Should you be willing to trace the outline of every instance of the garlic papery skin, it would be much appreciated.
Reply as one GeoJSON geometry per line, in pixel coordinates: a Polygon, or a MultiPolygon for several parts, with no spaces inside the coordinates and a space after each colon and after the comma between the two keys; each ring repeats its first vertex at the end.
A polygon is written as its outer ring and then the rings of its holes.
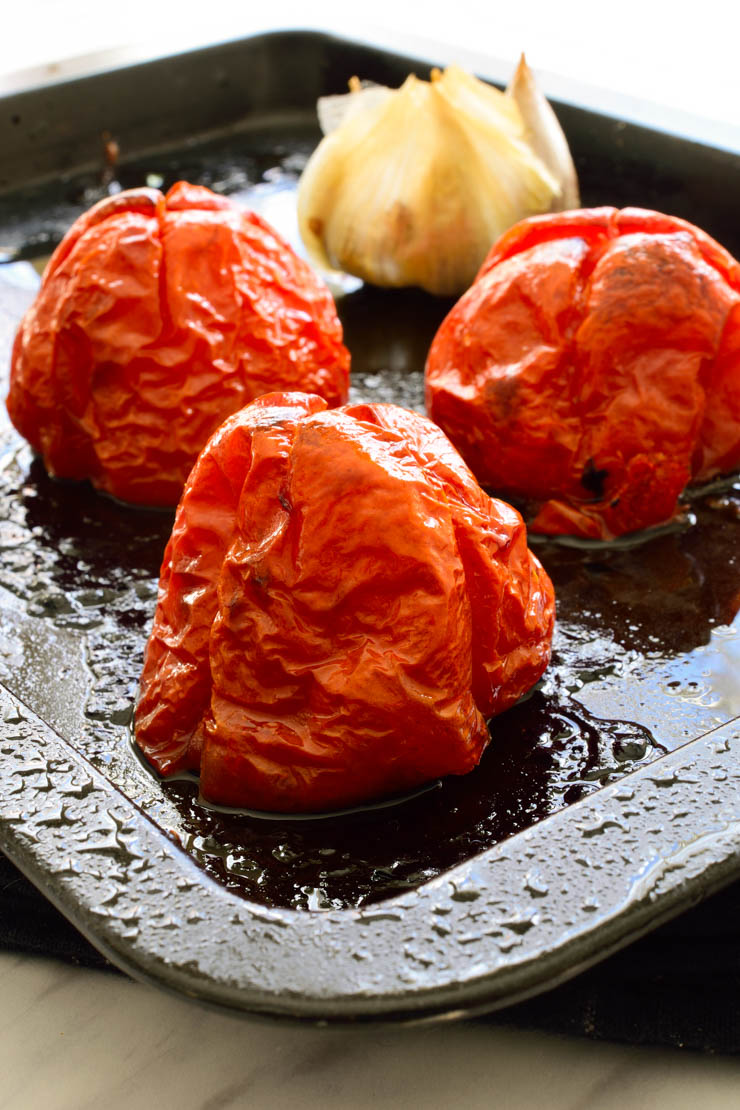
{"type": "Polygon", "coordinates": [[[317,102],[317,113],[322,133],[328,135],[333,131],[352,113],[381,104],[392,95],[394,90],[372,82],[361,82],[356,78],[352,78],[349,83],[351,92],[349,93],[321,97],[317,102]]]}
{"type": "Polygon", "coordinates": [[[580,208],[581,204],[577,174],[566,138],[551,106],[538,87],[533,74],[522,54],[513,78],[505,93],[517,103],[523,120],[531,147],[560,183],[562,192],[554,199],[551,211],[561,211],[580,208]]]}
{"type": "Polygon", "coordinates": [[[427,83],[411,75],[397,91],[374,86],[356,89],[323,111],[322,126],[330,129],[306,165],[298,190],[298,226],[310,257],[324,270],[343,270],[373,284],[390,287],[418,286],[434,294],[454,296],[469,287],[489,249],[502,232],[522,218],[550,210],[563,191],[558,179],[533,149],[517,101],[452,65],[427,83]]]}

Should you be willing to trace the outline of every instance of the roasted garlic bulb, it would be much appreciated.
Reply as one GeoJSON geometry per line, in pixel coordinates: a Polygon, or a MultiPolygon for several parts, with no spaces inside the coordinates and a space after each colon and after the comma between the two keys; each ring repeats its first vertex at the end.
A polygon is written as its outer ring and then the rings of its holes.
{"type": "Polygon", "coordinates": [[[430,83],[410,75],[398,91],[353,80],[348,95],[319,100],[319,117],[325,136],[304,169],[298,192],[298,214],[300,233],[313,260],[324,270],[342,270],[379,286],[418,286],[434,294],[455,295],[469,287],[495,238],[517,221],[529,215],[579,206],[576,175],[565,137],[523,58],[511,86],[504,94],[455,66],[432,71],[430,83]]]}

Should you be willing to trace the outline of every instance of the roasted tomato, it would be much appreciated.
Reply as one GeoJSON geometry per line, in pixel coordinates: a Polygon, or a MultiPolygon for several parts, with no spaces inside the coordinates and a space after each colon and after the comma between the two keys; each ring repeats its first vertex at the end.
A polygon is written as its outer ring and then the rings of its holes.
{"type": "Polygon", "coordinates": [[[427,408],[486,487],[535,502],[534,530],[606,539],[670,520],[686,483],[703,481],[740,466],[740,265],[708,235],[682,220],[643,210],[600,208],[522,220],[495,244],[473,285],[452,310],[436,334],[426,365],[427,408]]]}
{"type": "Polygon", "coordinates": [[[199,451],[224,418],[258,396],[273,389],[304,389],[322,395],[331,406],[347,400],[349,358],[333,301],[325,285],[264,220],[206,189],[179,182],[165,196],[155,189],[136,189],[102,201],[77,220],[50,259],[38,297],[23,320],[14,345],[8,409],[13,422],[56,476],[74,479],[90,478],[95,486],[125,501],[152,505],[175,505],[199,451]]]}
{"type": "Polygon", "coordinates": [[[293,393],[266,395],[229,418],[207,444],[186,484],[162,567],[158,603],[145,660],[136,717],[136,741],[151,764],[164,776],[185,769],[200,771],[202,795],[216,803],[281,812],[322,811],[404,791],[440,776],[469,772],[477,763],[489,739],[485,718],[508,708],[539,679],[549,660],[554,611],[551,581],[528,549],[523,521],[513,508],[484,494],[446,437],[427,419],[392,405],[352,405],[330,411],[319,397],[293,393]]]}

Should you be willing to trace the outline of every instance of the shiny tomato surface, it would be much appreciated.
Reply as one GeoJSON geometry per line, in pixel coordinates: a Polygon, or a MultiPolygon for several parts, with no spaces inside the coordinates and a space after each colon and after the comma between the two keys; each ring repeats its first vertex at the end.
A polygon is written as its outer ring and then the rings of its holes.
{"type": "Polygon", "coordinates": [[[322,811],[391,795],[444,775],[465,773],[475,767],[489,739],[485,719],[509,707],[537,681],[549,661],[555,600],[550,580],[528,547],[522,518],[509,505],[486,496],[446,437],[429,420],[393,405],[351,405],[330,411],[319,396],[278,393],[262,397],[230,417],[208,442],[187,482],[163,561],[156,614],[146,654],[136,718],[136,741],[150,763],[164,776],[186,769],[199,771],[203,796],[216,803],[280,812],[322,811]]]}
{"type": "Polygon", "coordinates": [[[12,420],[57,477],[92,480],[95,486],[125,501],[153,505],[175,505],[198,452],[223,420],[255,397],[274,389],[300,389],[318,393],[332,406],[347,398],[349,359],[331,295],[323,283],[262,218],[203,188],[180,182],[165,195],[154,189],[134,189],[101,201],[76,221],[49,261],[39,294],[21,324],[14,346],[8,409],[12,420]]]}
{"type": "Polygon", "coordinates": [[[446,318],[432,343],[426,370],[427,407],[432,418],[444,429],[484,486],[536,502],[532,530],[607,539],[672,519],[683,487],[740,467],[740,265],[709,236],[685,221],[645,210],[602,208],[561,213],[522,221],[495,243],[475,282],[446,318]]]}

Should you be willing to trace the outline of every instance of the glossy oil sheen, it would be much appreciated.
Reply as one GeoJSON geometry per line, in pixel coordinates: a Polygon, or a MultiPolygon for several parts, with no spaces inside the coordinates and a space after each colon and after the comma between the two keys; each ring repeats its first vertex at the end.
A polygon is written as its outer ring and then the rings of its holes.
{"type": "MultiPolygon", "coordinates": [[[[0,552],[2,558],[0,680],[84,755],[225,887],[264,905],[323,910],[376,902],[422,883],[656,757],[740,715],[740,490],[729,484],[695,499],[684,525],[615,548],[538,544],[537,551],[554,581],[558,599],[558,620],[552,665],[538,688],[520,705],[491,723],[491,743],[478,769],[464,778],[451,779],[399,805],[314,821],[277,821],[217,812],[201,805],[192,783],[160,783],[137,761],[130,748],[130,719],[155,599],[158,570],[173,516],[124,507],[82,486],[52,481],[10,429],[4,428],[0,461],[0,552]]],[[[353,400],[388,400],[423,410],[423,365],[428,345],[449,304],[418,293],[369,290],[350,280],[335,287],[353,361],[353,400]]],[[[227,145],[215,153],[213,146],[127,168],[120,182],[129,187],[156,173],[165,186],[182,175],[221,189],[258,208],[295,242],[292,220],[294,181],[313,142],[312,130],[265,133],[238,161],[227,145]]],[[[14,244],[20,256],[50,246],[63,228],[50,217],[43,189],[26,224],[26,239],[14,244]]],[[[63,210],[69,217],[101,195],[100,184],[81,180],[70,184],[63,210]]],[[[2,318],[6,348],[18,313],[12,305],[2,318]]],[[[585,202],[602,203],[606,198],[596,190],[585,202]]]]}

